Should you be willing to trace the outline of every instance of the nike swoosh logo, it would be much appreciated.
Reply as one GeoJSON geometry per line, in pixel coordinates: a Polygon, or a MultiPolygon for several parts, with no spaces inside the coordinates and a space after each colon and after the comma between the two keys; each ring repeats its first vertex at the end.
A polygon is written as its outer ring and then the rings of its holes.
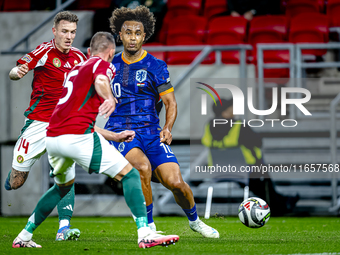
{"type": "Polygon", "coordinates": [[[167,155],[167,158],[175,157],[173,156],[171,156],[167,155]]]}

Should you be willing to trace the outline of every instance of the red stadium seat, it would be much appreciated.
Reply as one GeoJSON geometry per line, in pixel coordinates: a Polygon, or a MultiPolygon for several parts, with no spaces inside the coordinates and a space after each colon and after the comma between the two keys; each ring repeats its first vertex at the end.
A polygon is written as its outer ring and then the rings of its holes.
{"type": "Polygon", "coordinates": [[[3,11],[7,12],[10,11],[30,11],[31,3],[31,1],[30,0],[20,1],[7,0],[3,0],[3,11]]]}
{"type": "MultiPolygon", "coordinates": [[[[164,52],[155,51],[155,52],[148,50],[148,53],[152,54],[152,55],[158,59],[165,61],[165,56],[164,52]]],[[[163,44],[155,42],[151,42],[153,43],[147,43],[142,46],[163,46],[163,44]]]]}
{"type": "Polygon", "coordinates": [[[77,0],[77,9],[80,10],[91,10],[104,9],[109,8],[111,4],[111,0],[95,0],[97,1],[89,0],[77,0]]]}
{"type": "Polygon", "coordinates": [[[259,16],[254,18],[250,23],[249,35],[248,42],[251,44],[255,44],[260,42],[263,43],[282,42],[287,39],[287,22],[288,22],[286,17],[281,15],[269,15],[265,16],[259,16]]]}
{"type": "Polygon", "coordinates": [[[210,0],[205,2],[204,11],[204,16],[208,19],[209,19],[216,15],[227,11],[227,1],[225,0],[210,0]]]}
{"type": "Polygon", "coordinates": [[[339,26],[340,24],[339,14],[340,12],[340,0],[328,0],[327,9],[327,15],[330,17],[331,21],[331,26],[339,26]]]}
{"type": "MultiPolygon", "coordinates": [[[[329,41],[328,32],[329,34],[329,20],[327,16],[322,14],[317,14],[305,13],[297,16],[291,19],[290,28],[289,41],[293,43],[325,43],[329,41]]],[[[327,51],[326,49],[324,50],[303,50],[302,53],[311,55],[320,56],[324,55],[327,51]]]]}
{"type": "MultiPolygon", "coordinates": [[[[207,44],[212,45],[223,45],[240,44],[244,44],[246,39],[247,27],[247,20],[242,17],[222,16],[224,17],[217,17],[210,21],[208,27],[208,31],[207,44]]],[[[239,51],[226,51],[222,53],[222,62],[226,64],[239,64],[239,51]]],[[[215,63],[215,53],[210,54],[210,59],[215,63]]]]}
{"type": "MultiPolygon", "coordinates": [[[[167,40],[167,45],[203,45],[203,40],[206,33],[206,28],[207,22],[206,18],[197,16],[190,15],[183,17],[178,17],[172,20],[169,24],[167,40]]],[[[167,55],[167,64],[190,64],[199,52],[169,52],[167,55]]]]}
{"type": "Polygon", "coordinates": [[[288,0],[286,4],[286,15],[293,17],[302,13],[319,13],[321,8],[323,8],[324,7],[320,7],[318,0],[288,0]]]}
{"type": "Polygon", "coordinates": [[[169,15],[173,17],[181,16],[186,15],[199,15],[201,8],[201,0],[168,0],[167,4],[168,10],[169,15]]]}
{"type": "MultiPolygon", "coordinates": [[[[254,49],[252,53],[253,58],[252,62],[256,64],[257,62],[257,50],[256,45],[259,43],[283,43],[287,42],[287,18],[281,15],[273,16],[270,15],[266,16],[262,16],[256,17],[250,22],[250,26],[248,38],[248,42],[252,45],[254,49]]],[[[263,52],[264,59],[264,63],[289,63],[289,50],[268,50],[263,52]]],[[[278,78],[289,77],[289,69],[264,69],[264,78],[278,78]]]]}
{"type": "Polygon", "coordinates": [[[162,42],[160,43],[166,44],[167,40],[168,30],[169,24],[174,18],[167,13],[164,18],[163,21],[162,27],[160,31],[158,33],[157,37],[157,41],[162,42]]]}

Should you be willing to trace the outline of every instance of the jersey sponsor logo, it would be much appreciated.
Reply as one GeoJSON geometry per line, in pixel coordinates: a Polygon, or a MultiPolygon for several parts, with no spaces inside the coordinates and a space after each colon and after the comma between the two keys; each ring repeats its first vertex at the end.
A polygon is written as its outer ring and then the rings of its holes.
{"type": "Polygon", "coordinates": [[[125,145],[124,142],[121,142],[118,147],[118,151],[121,152],[125,149],[125,145]]]}
{"type": "Polygon", "coordinates": [[[108,79],[112,80],[113,74],[111,70],[111,69],[108,68],[106,72],[106,75],[110,78],[108,79]]]}
{"type": "Polygon", "coordinates": [[[147,71],[142,69],[140,71],[139,69],[136,73],[136,80],[140,83],[141,83],[146,80],[147,76],[147,71]]]}
{"type": "Polygon", "coordinates": [[[30,63],[32,61],[32,57],[27,54],[26,55],[21,58],[21,59],[27,63],[30,63]]]}
{"type": "Polygon", "coordinates": [[[166,155],[168,159],[169,158],[173,157],[175,156],[172,156],[166,155]]]}
{"type": "Polygon", "coordinates": [[[24,161],[24,157],[22,155],[18,155],[17,160],[18,163],[23,163],[24,161]]]}
{"type": "Polygon", "coordinates": [[[78,61],[76,60],[74,60],[74,65],[78,65],[78,61]]]}
{"type": "Polygon", "coordinates": [[[61,62],[58,58],[54,58],[53,61],[52,60],[54,66],[58,68],[61,66],[61,62]]]}
{"type": "Polygon", "coordinates": [[[72,66],[68,63],[70,62],[66,62],[64,66],[66,68],[72,68],[72,66]]]}

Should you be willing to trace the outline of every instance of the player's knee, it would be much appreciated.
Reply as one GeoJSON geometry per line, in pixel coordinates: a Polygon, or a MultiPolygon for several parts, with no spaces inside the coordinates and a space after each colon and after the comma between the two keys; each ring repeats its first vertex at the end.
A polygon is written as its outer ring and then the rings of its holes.
{"type": "Polygon", "coordinates": [[[135,167],[139,172],[141,177],[141,178],[150,179],[151,177],[151,166],[146,163],[141,163],[139,164],[135,167]]]}
{"type": "Polygon", "coordinates": [[[173,191],[171,192],[178,193],[185,193],[186,187],[185,182],[183,181],[173,181],[169,183],[168,182],[170,189],[173,191]]]}

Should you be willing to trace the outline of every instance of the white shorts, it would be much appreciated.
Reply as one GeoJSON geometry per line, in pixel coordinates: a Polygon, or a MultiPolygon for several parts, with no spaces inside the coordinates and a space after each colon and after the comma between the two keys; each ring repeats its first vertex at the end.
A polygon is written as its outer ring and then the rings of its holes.
{"type": "Polygon", "coordinates": [[[108,141],[95,131],[94,133],[78,135],[63,135],[55,137],[46,137],[46,146],[49,156],[50,163],[54,170],[53,173],[56,175],[55,180],[57,184],[63,184],[69,182],[75,177],[75,170],[69,167],[75,162],[90,174],[94,172],[97,173],[101,173],[113,178],[128,164],[128,162],[115,147],[110,145],[108,141]]]}
{"type": "Polygon", "coordinates": [[[40,121],[32,120],[26,118],[24,127],[22,128],[21,133],[18,139],[14,148],[13,155],[12,168],[19,171],[26,172],[30,171],[32,166],[46,151],[45,139],[46,137],[46,129],[49,123],[40,121]]]}
{"type": "MultiPolygon", "coordinates": [[[[29,172],[34,163],[46,152],[46,145],[45,141],[46,137],[46,129],[50,123],[46,122],[43,122],[26,118],[24,127],[22,128],[21,133],[18,139],[14,148],[13,155],[12,168],[18,171],[25,172],[29,172]]],[[[71,167],[75,170],[75,163],[71,167]]]]}

